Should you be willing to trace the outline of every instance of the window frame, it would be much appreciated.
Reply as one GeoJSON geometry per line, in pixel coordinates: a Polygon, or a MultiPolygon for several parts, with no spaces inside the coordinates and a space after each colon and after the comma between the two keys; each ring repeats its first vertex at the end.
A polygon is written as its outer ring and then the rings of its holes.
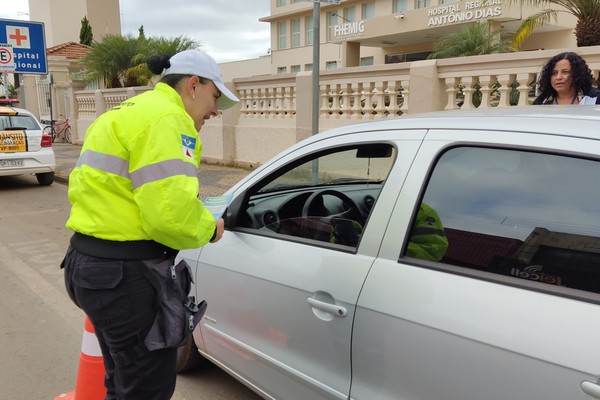
{"type": "MultiPolygon", "coordinates": [[[[290,161],[267,174],[247,187],[242,194],[237,196],[229,206],[230,213],[239,217],[247,213],[246,208],[249,203],[254,203],[257,196],[268,196],[271,192],[275,196],[282,196],[278,193],[269,191],[261,192],[265,187],[272,185],[277,186],[274,182],[299,167],[314,161],[337,154],[371,146],[388,146],[391,150],[391,156],[384,158],[389,160],[388,168],[379,187],[379,192],[372,207],[364,223],[363,229],[366,228],[370,216],[376,208],[378,196],[385,190],[388,181],[398,159],[399,152],[394,143],[388,141],[366,142],[359,141],[346,144],[342,144],[302,155],[297,159],[290,161]]],[[[354,246],[299,236],[283,234],[260,228],[243,226],[239,220],[229,220],[225,223],[229,229],[249,234],[305,244],[314,247],[329,248],[345,252],[356,253],[360,245],[360,241],[354,246]]],[[[319,191],[326,190],[328,186],[325,182],[302,188],[300,191],[319,191]]],[[[280,191],[284,192],[289,189],[284,188],[280,191]]]]}
{"type": "Polygon", "coordinates": [[[283,21],[285,22],[279,22],[278,25],[278,48],[281,49],[287,49],[288,47],[287,32],[287,21],[283,21]]]}
{"type": "Polygon", "coordinates": [[[290,21],[291,29],[291,40],[290,47],[292,48],[296,48],[301,46],[302,28],[301,19],[299,18],[295,18],[290,21]]]}
{"type": "MultiPolygon", "coordinates": [[[[406,239],[399,250],[397,261],[399,264],[410,265],[480,280],[547,294],[593,303],[600,304],[600,292],[595,292],[573,287],[564,287],[502,274],[496,272],[483,270],[447,263],[443,261],[432,261],[406,256],[408,240],[420,203],[424,201],[428,190],[431,179],[441,158],[448,152],[457,148],[471,148],[511,151],[522,153],[535,153],[547,156],[554,156],[586,161],[591,161],[600,164],[600,159],[587,154],[575,153],[566,149],[552,148],[534,148],[522,145],[510,145],[502,143],[472,143],[464,142],[460,144],[451,144],[441,149],[426,169],[426,176],[422,179],[422,186],[410,216],[410,222],[407,226],[405,233],[406,239]]],[[[394,210],[392,216],[396,215],[398,211],[394,210]]],[[[597,275],[600,276],[600,269],[597,275]]]]}

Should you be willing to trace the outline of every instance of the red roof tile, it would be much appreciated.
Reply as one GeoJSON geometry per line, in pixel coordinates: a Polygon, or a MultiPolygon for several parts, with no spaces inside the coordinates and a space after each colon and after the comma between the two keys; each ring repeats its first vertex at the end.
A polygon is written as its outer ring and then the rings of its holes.
{"type": "Polygon", "coordinates": [[[91,47],[86,45],[74,42],[68,42],[54,46],[47,49],[47,56],[63,56],[69,59],[73,59],[78,60],[84,57],[90,51],[91,47]]]}

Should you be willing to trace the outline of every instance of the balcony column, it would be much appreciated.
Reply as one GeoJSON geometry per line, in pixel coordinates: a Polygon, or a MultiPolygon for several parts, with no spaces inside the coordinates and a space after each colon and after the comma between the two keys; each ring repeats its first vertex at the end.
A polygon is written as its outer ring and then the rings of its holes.
{"type": "Polygon", "coordinates": [[[342,68],[360,66],[360,43],[356,42],[347,42],[345,41],[340,44],[342,46],[341,57],[342,68]]]}
{"type": "Polygon", "coordinates": [[[498,81],[501,85],[498,90],[500,94],[500,98],[499,102],[498,107],[510,107],[510,92],[512,88],[511,85],[515,78],[514,74],[508,75],[510,74],[502,74],[498,76],[498,81]]]}
{"type": "Polygon", "coordinates": [[[444,93],[444,84],[443,80],[439,78],[438,73],[437,60],[424,60],[411,63],[410,72],[410,87],[419,89],[411,91],[411,95],[408,99],[409,102],[408,109],[411,114],[433,111],[439,111],[444,110],[444,105],[446,101],[446,97],[444,93]]]}
{"type": "MultiPolygon", "coordinates": [[[[236,126],[238,125],[241,114],[242,104],[238,102],[236,105],[222,112],[222,139],[223,161],[227,163],[235,162],[237,160],[236,145],[236,126]]],[[[236,92],[235,85],[231,82],[226,82],[226,87],[239,98],[239,94],[236,92]]]]}
{"type": "Polygon", "coordinates": [[[490,95],[492,91],[491,85],[495,82],[495,76],[488,75],[484,75],[479,77],[480,88],[481,94],[481,103],[479,108],[491,108],[491,100],[490,95]]]}
{"type": "Polygon", "coordinates": [[[460,109],[470,109],[475,108],[473,104],[472,98],[475,86],[478,81],[477,77],[473,76],[468,76],[470,77],[465,77],[461,79],[463,86],[464,102],[460,109]]]}
{"type": "Polygon", "coordinates": [[[456,103],[457,99],[457,94],[458,90],[457,87],[459,83],[460,79],[458,78],[446,78],[445,81],[447,97],[447,103],[445,109],[446,110],[458,109],[459,108],[456,103]]]}
{"type": "Polygon", "coordinates": [[[519,85],[518,89],[519,95],[519,99],[518,106],[520,107],[529,106],[528,96],[531,89],[530,83],[533,82],[535,75],[530,73],[521,73],[516,76],[519,85]]]}

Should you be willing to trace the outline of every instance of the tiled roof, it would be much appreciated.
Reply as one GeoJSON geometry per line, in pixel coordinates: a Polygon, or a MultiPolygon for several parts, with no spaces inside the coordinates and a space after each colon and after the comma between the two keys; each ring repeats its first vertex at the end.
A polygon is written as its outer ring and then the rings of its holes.
{"type": "Polygon", "coordinates": [[[73,59],[78,60],[84,57],[90,51],[91,47],[86,45],[74,42],[68,42],[54,46],[47,49],[47,56],[63,56],[69,59],[73,59]]]}

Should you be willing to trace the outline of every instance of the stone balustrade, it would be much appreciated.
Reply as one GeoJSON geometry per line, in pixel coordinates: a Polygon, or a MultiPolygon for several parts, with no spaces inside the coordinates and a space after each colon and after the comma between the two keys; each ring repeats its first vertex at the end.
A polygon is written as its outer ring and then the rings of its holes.
{"type": "MultiPolygon", "coordinates": [[[[321,71],[319,85],[319,131],[361,121],[395,117],[432,111],[495,107],[528,106],[535,95],[535,82],[540,69],[550,57],[564,50],[555,49],[490,55],[349,68],[321,71]]],[[[296,74],[239,78],[227,84],[239,95],[240,103],[207,122],[201,132],[205,159],[223,163],[255,166],[265,161],[287,147],[312,134],[312,75],[309,71],[296,74]]],[[[130,88],[75,92],[75,108],[71,120],[76,121],[77,131],[76,141],[83,142],[85,130],[98,115],[132,96],[151,88],[149,87],[130,88]]],[[[586,59],[596,78],[600,73],[600,46],[573,49],[586,59]]]]}

